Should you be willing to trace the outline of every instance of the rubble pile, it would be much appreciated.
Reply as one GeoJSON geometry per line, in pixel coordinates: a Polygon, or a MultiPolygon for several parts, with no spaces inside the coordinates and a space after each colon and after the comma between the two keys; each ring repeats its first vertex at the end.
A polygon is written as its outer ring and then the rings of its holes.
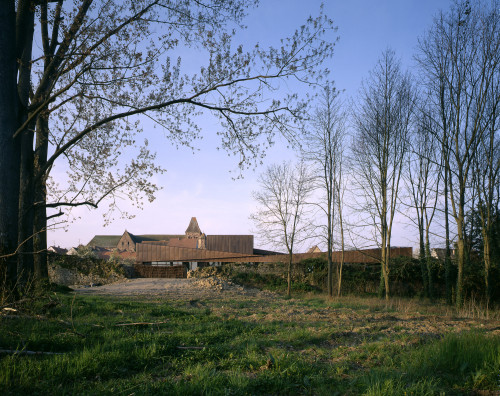
{"type": "Polygon", "coordinates": [[[209,266],[211,267],[207,267],[199,268],[195,270],[189,270],[187,273],[187,278],[204,278],[217,277],[223,279],[228,279],[228,273],[226,269],[219,267],[215,267],[209,266]]]}
{"type": "Polygon", "coordinates": [[[243,292],[245,288],[232,282],[215,276],[210,277],[205,277],[196,279],[192,284],[197,287],[202,288],[219,291],[226,291],[243,292]]]}

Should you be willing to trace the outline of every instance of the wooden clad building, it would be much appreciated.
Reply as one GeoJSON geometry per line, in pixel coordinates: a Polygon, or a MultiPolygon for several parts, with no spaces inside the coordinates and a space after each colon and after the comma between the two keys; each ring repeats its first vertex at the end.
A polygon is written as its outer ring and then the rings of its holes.
{"type": "MultiPolygon", "coordinates": [[[[203,266],[214,265],[230,262],[257,263],[270,262],[285,262],[289,259],[286,255],[264,250],[254,249],[254,235],[206,235],[201,231],[196,218],[192,217],[184,235],[135,235],[127,231],[120,236],[113,235],[109,236],[96,235],[87,245],[94,248],[111,249],[116,249],[120,252],[135,254],[136,260],[135,269],[138,276],[153,277],[185,277],[187,270],[203,266]],[[163,267],[166,269],[152,269],[152,267],[163,267]],[[177,267],[177,269],[167,269],[165,268],[177,267]]],[[[374,263],[379,262],[381,254],[380,249],[367,249],[344,252],[344,263],[374,263]]],[[[326,258],[326,253],[322,253],[315,246],[306,253],[293,255],[293,261],[297,262],[309,258],[326,258]]],[[[391,248],[391,256],[412,256],[412,248],[391,248]]],[[[333,252],[333,261],[340,261],[341,252],[333,252]]]]}
{"type": "Polygon", "coordinates": [[[136,263],[145,264],[157,264],[174,265],[174,263],[191,262],[218,262],[222,259],[229,260],[239,260],[237,259],[252,257],[248,255],[235,252],[229,252],[215,251],[204,249],[198,249],[178,247],[174,247],[153,243],[142,243],[137,245],[136,263]]]}
{"type": "Polygon", "coordinates": [[[206,240],[206,250],[225,252],[234,252],[249,255],[253,255],[254,245],[254,239],[253,235],[207,235],[206,240]]]}

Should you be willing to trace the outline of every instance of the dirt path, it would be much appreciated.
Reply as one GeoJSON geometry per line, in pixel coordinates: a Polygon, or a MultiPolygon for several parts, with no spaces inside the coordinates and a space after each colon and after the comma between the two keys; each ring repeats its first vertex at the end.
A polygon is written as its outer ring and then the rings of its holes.
{"type": "Polygon", "coordinates": [[[246,288],[228,281],[213,277],[200,279],[193,278],[185,279],[147,278],[130,279],[106,285],[92,287],[74,286],[72,287],[77,294],[88,295],[130,296],[160,296],[175,299],[186,300],[238,296],[261,297],[270,297],[272,293],[246,288]]]}

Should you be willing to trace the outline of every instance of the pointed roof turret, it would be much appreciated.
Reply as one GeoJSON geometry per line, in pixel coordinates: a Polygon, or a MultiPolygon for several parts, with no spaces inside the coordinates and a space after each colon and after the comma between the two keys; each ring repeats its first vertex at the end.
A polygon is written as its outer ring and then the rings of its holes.
{"type": "Polygon", "coordinates": [[[186,235],[189,234],[200,234],[202,233],[197,221],[196,217],[192,217],[189,224],[188,228],[186,230],[186,235]]]}

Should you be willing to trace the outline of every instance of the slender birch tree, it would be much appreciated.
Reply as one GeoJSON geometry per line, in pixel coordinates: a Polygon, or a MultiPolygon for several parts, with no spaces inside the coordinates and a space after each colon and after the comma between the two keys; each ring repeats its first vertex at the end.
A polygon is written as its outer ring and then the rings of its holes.
{"type": "Polygon", "coordinates": [[[352,149],[355,178],[364,200],[359,210],[369,215],[377,236],[377,242],[381,250],[381,286],[387,300],[390,295],[389,276],[390,272],[389,263],[393,221],[399,205],[398,197],[405,161],[409,146],[409,136],[414,114],[415,96],[409,74],[403,72],[394,52],[388,49],[382,55],[375,68],[371,71],[369,79],[363,82],[359,103],[354,110],[355,134],[352,149]]]}
{"type": "MultiPolygon", "coordinates": [[[[343,221],[343,201],[344,183],[342,179],[343,159],[343,152],[346,148],[345,142],[347,114],[342,108],[338,91],[331,85],[326,85],[323,89],[318,106],[312,117],[310,125],[305,132],[305,144],[303,150],[303,157],[314,167],[315,186],[320,195],[320,202],[314,205],[320,210],[320,236],[326,240],[328,268],[327,284],[328,294],[332,298],[334,291],[334,266],[332,255],[334,249],[335,235],[339,236],[342,255],[344,248],[343,221]],[[326,224],[321,221],[326,218],[326,224]]],[[[343,260],[336,266],[337,284],[337,294],[340,296],[343,260]]]]}
{"type": "Polygon", "coordinates": [[[433,118],[429,116],[428,110],[418,111],[416,126],[409,137],[411,149],[407,158],[408,163],[404,178],[413,211],[410,217],[417,224],[419,239],[419,256],[424,292],[427,297],[433,298],[433,281],[432,264],[430,248],[430,235],[431,225],[437,210],[440,196],[439,189],[441,178],[441,164],[438,140],[435,139],[433,118]]]}

